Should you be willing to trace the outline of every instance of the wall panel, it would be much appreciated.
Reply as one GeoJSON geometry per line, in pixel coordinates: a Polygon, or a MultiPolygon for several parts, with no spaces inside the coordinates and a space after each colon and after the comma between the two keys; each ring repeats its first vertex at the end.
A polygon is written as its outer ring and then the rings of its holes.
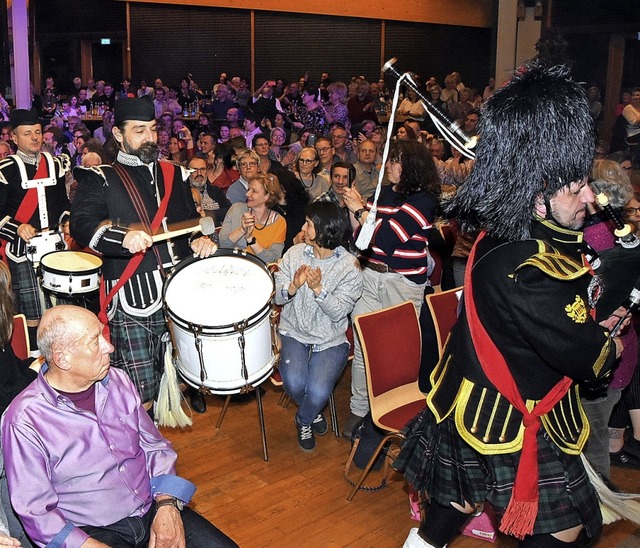
{"type": "Polygon", "coordinates": [[[157,77],[162,78],[165,84],[178,84],[182,76],[190,72],[202,89],[210,90],[221,72],[236,73],[249,78],[250,72],[250,15],[249,11],[167,5],[131,4],[131,27],[132,77],[136,86],[143,78],[150,84],[157,77]]]}
{"type": "Polygon", "coordinates": [[[386,58],[399,57],[396,67],[400,72],[409,71],[419,73],[425,79],[434,75],[443,86],[444,77],[452,71],[461,72],[462,80],[467,86],[479,88],[481,93],[488,81],[491,62],[491,30],[438,25],[396,22],[387,22],[386,27],[385,42],[386,58]]]}
{"type": "Polygon", "coordinates": [[[373,20],[324,16],[262,12],[256,12],[255,17],[256,81],[258,85],[272,77],[288,80],[297,79],[308,70],[310,79],[318,83],[322,71],[329,71],[334,80],[349,81],[351,76],[363,74],[378,79],[380,64],[380,22],[373,20]]]}

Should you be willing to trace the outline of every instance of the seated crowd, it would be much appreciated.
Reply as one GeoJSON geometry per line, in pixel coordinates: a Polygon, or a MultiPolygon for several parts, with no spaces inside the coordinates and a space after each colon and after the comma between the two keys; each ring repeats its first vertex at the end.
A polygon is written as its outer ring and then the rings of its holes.
{"type": "MultiPolygon", "coordinates": [[[[222,76],[207,96],[188,75],[176,86],[142,82],[136,91],[126,78],[118,89],[109,82],[77,79],[63,96],[48,78],[42,96],[34,95],[33,108],[43,122],[39,147],[30,158],[57,157],[66,194],[59,196],[60,211],[70,209],[73,245],[109,256],[117,242],[117,260],[153,246],[147,233],[95,218],[101,211],[93,196],[109,204],[107,165],[153,166],[163,159],[174,165],[174,181],[183,185],[169,210],[182,221],[192,214],[212,218],[219,229],[219,243],[204,235],[182,246],[205,259],[220,248],[240,248],[267,263],[277,263],[275,303],[280,306],[281,373],[285,390],[296,403],[295,432],[300,449],[311,452],[328,429],[323,411],[348,359],[350,347],[346,334],[353,317],[411,300],[424,323],[425,295],[433,291],[430,279],[436,265],[435,254],[444,260],[443,288],[463,285],[467,262],[478,231],[457,232],[455,221],[442,219],[442,206],[463,188],[475,165],[439,135],[415,89],[404,89],[395,127],[387,127],[391,94],[383,79],[372,83],[360,75],[344,84],[323,73],[318,86],[304,78],[290,84],[278,79],[266,81],[252,93],[244,78],[222,76]],[[355,244],[370,216],[376,222],[369,246],[361,250],[355,244]],[[454,229],[456,242],[445,242],[438,228],[445,223],[454,229]],[[136,142],[129,132],[133,120],[149,135],[136,142]],[[388,133],[392,131],[386,164],[382,161],[388,133]]],[[[134,545],[127,530],[139,526],[144,540],[162,546],[196,546],[234,546],[234,542],[198,514],[185,508],[196,487],[175,474],[176,454],[150,418],[156,393],[121,364],[124,342],[112,334],[112,343],[103,337],[100,323],[94,314],[72,306],[56,306],[40,314],[36,344],[43,358],[20,364],[9,347],[11,329],[5,325],[12,316],[11,278],[25,275],[0,263],[0,334],[7,363],[21,375],[11,378],[15,386],[3,403],[2,446],[11,501],[2,500],[10,524],[4,527],[0,518],[0,535],[13,536],[30,545],[19,524],[36,545],[95,546],[134,545]],[[83,441],[81,448],[63,435],[69,424],[83,441]],[[90,457],[80,479],[76,460],[86,459],[85,444],[90,457]],[[49,459],[56,459],[56,474],[51,474],[49,459]]],[[[598,471],[608,479],[611,464],[640,469],[640,374],[637,367],[637,337],[632,325],[627,328],[621,362],[607,391],[584,397],[585,411],[595,425],[585,451],[598,471]],[[631,436],[624,442],[625,427],[632,424],[631,436]]],[[[483,103],[495,93],[492,79],[481,93],[462,84],[459,72],[446,75],[443,88],[432,76],[422,88],[431,105],[456,121],[467,138],[479,137],[483,103]]],[[[595,160],[592,178],[640,234],[640,189],[631,185],[633,130],[626,150],[595,160]]],[[[350,412],[342,433],[348,439],[370,410],[362,345],[356,336],[353,346],[350,412]]],[[[18,112],[0,140],[0,177],[5,177],[8,155],[25,156],[24,127],[37,127],[32,113],[18,112]]],[[[614,246],[610,223],[594,204],[585,223],[585,239],[597,252],[614,246]]],[[[634,91],[622,114],[630,126],[640,127],[640,91],[634,91]]],[[[17,218],[6,191],[0,188],[0,218],[17,218]]],[[[206,413],[206,400],[196,389],[189,390],[193,410],[206,413]]],[[[0,227],[0,237],[12,243],[17,238],[6,221],[0,227]]],[[[20,313],[22,305],[14,279],[15,305],[20,313]]],[[[143,329],[163,332],[164,322],[143,329]]],[[[15,221],[19,238],[26,222],[15,221]]],[[[122,272],[112,277],[111,290],[122,272]]]]}

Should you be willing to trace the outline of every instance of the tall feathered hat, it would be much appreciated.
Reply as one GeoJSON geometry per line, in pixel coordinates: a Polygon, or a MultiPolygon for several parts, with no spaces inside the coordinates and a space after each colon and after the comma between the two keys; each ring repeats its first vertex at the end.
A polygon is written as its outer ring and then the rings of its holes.
{"type": "Polygon", "coordinates": [[[529,238],[533,218],[532,213],[535,201],[541,194],[546,200],[570,182],[581,180],[590,173],[595,140],[585,92],[580,85],[572,80],[566,65],[551,66],[538,60],[520,68],[509,82],[492,96],[483,107],[479,125],[480,138],[474,168],[447,208],[448,216],[457,218],[463,230],[485,229],[490,236],[510,240],[521,240],[529,238]]]}

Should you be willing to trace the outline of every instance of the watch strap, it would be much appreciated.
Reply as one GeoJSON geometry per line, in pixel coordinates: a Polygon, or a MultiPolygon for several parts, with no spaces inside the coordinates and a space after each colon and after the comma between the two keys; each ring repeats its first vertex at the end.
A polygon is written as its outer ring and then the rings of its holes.
{"type": "Polygon", "coordinates": [[[157,509],[164,506],[171,506],[175,507],[179,511],[183,511],[184,505],[178,498],[170,497],[172,498],[166,498],[156,502],[156,507],[157,509]]]}

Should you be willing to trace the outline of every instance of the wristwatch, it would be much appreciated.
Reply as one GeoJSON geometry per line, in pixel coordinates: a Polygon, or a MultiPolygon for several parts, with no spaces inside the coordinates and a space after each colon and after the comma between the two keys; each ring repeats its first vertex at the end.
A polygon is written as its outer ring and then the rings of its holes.
{"type": "Polygon", "coordinates": [[[362,209],[358,209],[354,214],[355,219],[359,221],[364,213],[367,211],[365,208],[360,208],[362,209]]]}
{"type": "Polygon", "coordinates": [[[247,245],[251,246],[255,244],[256,242],[256,238],[255,236],[250,239],[251,240],[247,239],[247,241],[246,239],[247,245]]]}
{"type": "Polygon", "coordinates": [[[172,497],[168,498],[156,501],[156,507],[157,509],[163,506],[174,506],[180,513],[184,508],[184,503],[180,500],[176,498],[172,497]]]}

